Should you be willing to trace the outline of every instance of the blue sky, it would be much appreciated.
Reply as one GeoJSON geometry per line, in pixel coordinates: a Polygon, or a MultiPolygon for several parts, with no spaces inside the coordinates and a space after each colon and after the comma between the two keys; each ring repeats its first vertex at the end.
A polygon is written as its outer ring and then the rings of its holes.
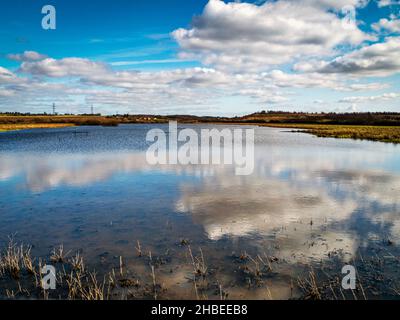
{"type": "Polygon", "coordinates": [[[102,1],[50,0],[42,1],[4,0],[0,14],[0,111],[49,112],[54,101],[60,112],[82,113],[89,111],[92,104],[99,113],[131,113],[239,115],[266,109],[271,110],[335,111],[399,111],[400,91],[400,31],[399,2],[392,0],[294,0],[225,2],[218,0],[131,1],[127,0],[102,1]],[[57,30],[44,30],[41,25],[43,6],[50,4],[56,8],[57,30]],[[344,8],[355,8],[357,22],[344,22],[344,8]]]}
{"type": "MultiPolygon", "coordinates": [[[[200,0],[174,0],[170,1],[158,0],[149,2],[141,0],[91,1],[66,0],[48,1],[17,0],[4,3],[0,16],[1,26],[0,38],[3,43],[0,62],[3,67],[18,67],[18,64],[5,58],[7,54],[21,52],[28,50],[45,53],[49,56],[56,58],[75,57],[89,58],[109,62],[121,61],[121,57],[137,60],[174,60],[178,46],[169,35],[171,31],[183,26],[189,26],[192,16],[200,13],[208,1],[200,0]],[[41,8],[47,4],[53,4],[57,11],[57,29],[50,32],[44,31],[41,26],[41,8]]],[[[147,65],[139,66],[145,68],[160,68],[159,64],[147,65]]],[[[181,62],[174,66],[182,66],[181,62]]]]}

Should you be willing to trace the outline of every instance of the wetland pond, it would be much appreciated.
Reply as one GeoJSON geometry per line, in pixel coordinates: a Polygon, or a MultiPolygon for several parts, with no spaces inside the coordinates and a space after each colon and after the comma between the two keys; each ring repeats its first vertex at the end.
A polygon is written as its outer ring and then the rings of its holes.
{"type": "MultiPolygon", "coordinates": [[[[68,259],[78,252],[84,257],[86,266],[94,269],[101,280],[111,270],[115,270],[117,281],[114,299],[151,299],[155,289],[159,299],[209,298],[250,299],[328,298],[396,298],[400,289],[399,259],[400,225],[400,146],[374,142],[319,138],[303,133],[283,129],[255,127],[255,170],[251,176],[236,176],[232,166],[150,166],[146,161],[146,133],[156,125],[121,125],[117,127],[85,127],[30,130],[0,134],[0,247],[6,249],[9,235],[21,243],[32,245],[32,256],[48,261],[52,250],[62,244],[68,259]],[[352,293],[344,292],[336,285],[342,276],[341,269],[346,264],[356,265],[360,285],[352,293]],[[316,279],[319,294],[312,292],[311,280],[316,279]]],[[[3,278],[0,282],[0,294],[5,297],[5,289],[14,284],[3,278]]],[[[207,125],[179,125],[196,129],[207,128],[207,125]]]]}

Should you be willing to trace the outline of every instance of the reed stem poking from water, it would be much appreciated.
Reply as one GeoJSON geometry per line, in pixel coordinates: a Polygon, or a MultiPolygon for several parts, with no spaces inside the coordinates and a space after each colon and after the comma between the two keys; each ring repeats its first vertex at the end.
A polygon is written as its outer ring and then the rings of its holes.
{"type": "Polygon", "coordinates": [[[61,245],[57,248],[54,248],[52,254],[50,258],[53,263],[64,263],[66,255],[64,253],[64,247],[65,246],[61,245]]]}
{"type": "Polygon", "coordinates": [[[30,275],[35,275],[36,273],[34,265],[34,262],[31,256],[31,247],[27,247],[27,248],[25,251],[21,245],[22,260],[24,268],[25,268],[30,275]]]}
{"type": "MultiPolygon", "coordinates": [[[[364,289],[362,283],[361,278],[357,270],[356,263],[354,259],[352,259],[353,261],[353,265],[355,268],[356,272],[356,276],[358,280],[358,284],[361,290],[361,292],[363,296],[364,300],[367,300],[364,289]]],[[[362,260],[362,257],[361,258],[362,260]]]]}
{"type": "Polygon", "coordinates": [[[123,263],[122,256],[120,256],[119,259],[120,276],[123,277],[123,263]]]}
{"type": "Polygon", "coordinates": [[[193,279],[192,279],[194,284],[196,297],[198,300],[203,299],[207,299],[205,292],[208,286],[207,278],[208,268],[205,261],[203,250],[199,247],[200,257],[196,257],[194,256],[190,245],[188,245],[188,251],[190,259],[191,264],[193,269],[193,279]],[[198,283],[198,278],[202,281],[198,283]],[[199,288],[201,292],[201,298],[199,292],[199,288]]]}
{"type": "Polygon", "coordinates": [[[77,252],[75,256],[76,257],[72,257],[71,262],[71,264],[74,270],[82,273],[85,271],[85,267],[83,259],[79,252],[77,252]]]}
{"type": "Polygon", "coordinates": [[[153,284],[154,300],[157,300],[157,287],[156,282],[155,269],[153,265],[151,265],[151,271],[153,284]]]}
{"type": "Polygon", "coordinates": [[[267,295],[269,300],[273,300],[273,298],[271,292],[267,283],[266,281],[265,286],[266,284],[267,295]]]}
{"type": "Polygon", "coordinates": [[[20,276],[21,267],[20,262],[21,254],[21,250],[14,242],[12,238],[9,238],[9,243],[7,249],[5,253],[1,258],[0,263],[0,268],[2,271],[2,273],[6,273],[8,274],[14,279],[18,280],[20,276]]]}
{"type": "Polygon", "coordinates": [[[226,301],[228,297],[229,294],[223,290],[222,283],[221,285],[219,281],[217,281],[217,283],[219,290],[219,297],[221,301],[226,301]]]}
{"type": "Polygon", "coordinates": [[[204,257],[203,252],[201,248],[199,248],[200,254],[200,258],[196,257],[196,259],[193,255],[190,245],[188,246],[189,256],[190,256],[194,272],[194,274],[200,276],[204,278],[206,277],[208,268],[207,268],[204,257]]]}
{"type": "Polygon", "coordinates": [[[309,273],[309,278],[303,280],[299,278],[298,281],[299,287],[303,290],[306,295],[306,299],[311,298],[309,299],[317,300],[321,300],[321,296],[317,284],[315,272],[312,269],[309,273]]]}
{"type": "Polygon", "coordinates": [[[136,250],[139,257],[142,257],[142,251],[141,247],[140,242],[141,241],[137,240],[137,245],[136,250]]]}

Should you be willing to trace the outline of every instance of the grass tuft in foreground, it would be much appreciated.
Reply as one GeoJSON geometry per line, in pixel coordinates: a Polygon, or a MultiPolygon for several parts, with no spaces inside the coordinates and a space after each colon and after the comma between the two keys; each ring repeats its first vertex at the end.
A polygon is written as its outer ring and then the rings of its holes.
{"type": "Polygon", "coordinates": [[[340,271],[344,263],[339,253],[328,255],[329,260],[309,264],[301,262],[297,264],[289,263],[282,257],[269,255],[265,252],[253,255],[247,253],[227,255],[229,263],[223,266],[218,262],[209,261],[201,248],[193,251],[190,245],[178,245],[172,257],[169,252],[159,256],[150,253],[134,258],[134,267],[121,257],[108,271],[108,267],[101,272],[97,272],[87,266],[80,252],[69,258],[62,245],[57,248],[46,258],[57,269],[56,282],[56,290],[43,290],[41,286],[42,275],[40,271],[46,263],[46,259],[40,258],[32,258],[31,249],[18,244],[11,239],[0,255],[0,299],[29,299],[102,300],[139,299],[158,300],[181,299],[216,300],[237,299],[239,289],[240,299],[273,299],[279,297],[282,290],[290,294],[287,299],[338,300],[400,299],[398,266],[400,259],[390,254],[387,248],[381,246],[377,247],[374,255],[364,257],[359,253],[359,260],[350,262],[357,269],[357,286],[355,290],[344,290],[341,285],[342,275],[340,271]],[[172,280],[179,274],[183,276],[179,281],[178,292],[172,280]],[[173,259],[179,264],[171,264],[173,259]]]}

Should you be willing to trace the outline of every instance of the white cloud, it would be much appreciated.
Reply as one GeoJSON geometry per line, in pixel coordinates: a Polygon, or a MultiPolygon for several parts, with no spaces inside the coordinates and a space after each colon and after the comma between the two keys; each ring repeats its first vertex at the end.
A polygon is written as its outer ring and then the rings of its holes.
{"type": "Polygon", "coordinates": [[[15,93],[14,91],[6,89],[0,88],[0,98],[3,97],[9,97],[14,95],[15,93]]]}
{"type": "Polygon", "coordinates": [[[36,61],[45,59],[47,56],[34,51],[25,51],[24,53],[20,54],[11,54],[7,55],[7,58],[11,60],[19,61],[23,62],[24,61],[36,61]]]}
{"type": "MultiPolygon", "coordinates": [[[[368,4],[369,0],[303,0],[302,2],[308,4],[306,5],[318,6],[322,8],[329,9],[334,9],[339,10],[345,6],[364,7],[368,4]]],[[[299,0],[291,0],[295,2],[299,0]]]]}
{"type": "Polygon", "coordinates": [[[124,61],[120,61],[109,63],[113,66],[123,66],[136,65],[155,64],[165,64],[182,62],[182,60],[180,59],[160,59],[158,60],[140,60],[136,61],[132,60],[124,61]]]}
{"type": "Polygon", "coordinates": [[[331,88],[333,89],[339,87],[339,83],[335,75],[323,75],[316,73],[306,75],[302,74],[286,73],[280,70],[275,70],[264,74],[266,78],[270,79],[275,86],[282,88],[311,88],[320,87],[331,88]]]}
{"type": "Polygon", "coordinates": [[[393,19],[389,19],[391,20],[384,18],[379,20],[379,22],[373,24],[372,27],[375,31],[379,32],[386,31],[393,33],[399,33],[400,31],[400,19],[396,19],[394,16],[393,19]]]}
{"type": "Polygon", "coordinates": [[[400,1],[396,0],[378,0],[378,2],[377,3],[379,8],[395,5],[400,5],[400,1]]]}
{"type": "MultiPolygon", "coordinates": [[[[315,5],[317,1],[309,1],[303,2],[284,0],[273,2],[267,2],[259,6],[248,3],[225,3],[219,0],[210,0],[201,15],[193,19],[191,29],[176,29],[172,34],[181,47],[181,58],[197,57],[205,64],[227,69],[232,68],[244,70],[257,70],[289,62],[297,58],[326,55],[331,55],[339,44],[360,45],[363,41],[374,39],[357,28],[350,29],[342,27],[342,22],[336,14],[328,11],[327,7],[339,8],[334,1],[325,1],[319,5],[315,5]]],[[[358,4],[358,0],[351,3],[358,4]]]]}
{"type": "Polygon", "coordinates": [[[12,72],[7,69],[0,66],[0,84],[5,82],[9,82],[10,80],[15,78],[15,76],[12,72]]]}
{"type": "MultiPolygon", "coordinates": [[[[17,77],[4,68],[0,69],[0,84],[3,82],[9,86],[11,77],[14,84],[18,79],[18,86],[13,88],[19,93],[19,104],[23,102],[31,104],[35,101],[40,101],[41,97],[53,98],[58,101],[60,97],[84,98],[87,102],[114,108],[118,106],[127,111],[139,108],[142,112],[185,105],[197,106],[196,109],[200,109],[199,105],[206,104],[209,100],[220,97],[224,88],[228,88],[232,77],[208,68],[194,68],[170,70],[155,72],[121,71],[112,70],[109,65],[79,58],[65,58],[59,60],[49,58],[41,61],[21,63],[20,71],[25,74],[35,76],[26,78],[17,77]],[[46,78],[59,78],[61,83],[55,83],[46,78]]],[[[5,86],[4,90],[11,90],[5,86]]]]}
{"type": "Polygon", "coordinates": [[[201,68],[201,67],[148,72],[134,71],[114,71],[108,65],[84,59],[72,58],[66,58],[58,60],[51,59],[35,62],[23,63],[20,69],[24,72],[37,76],[61,78],[66,77],[78,77],[82,83],[130,90],[141,89],[164,89],[171,86],[179,88],[210,88],[236,91],[236,88],[245,89],[252,89],[305,88],[323,87],[343,91],[354,91],[376,89],[383,89],[385,85],[378,83],[355,83],[351,84],[341,81],[337,75],[328,73],[321,73],[315,72],[306,74],[286,73],[278,69],[269,72],[255,73],[232,73],[211,68],[201,68]]]}
{"type": "Polygon", "coordinates": [[[14,87],[22,85],[27,82],[27,80],[19,77],[9,70],[4,68],[0,66],[0,92],[1,90],[0,96],[11,96],[15,92],[14,87]]]}
{"type": "Polygon", "coordinates": [[[339,57],[331,61],[320,61],[300,62],[294,66],[294,71],[311,72],[328,73],[349,74],[361,76],[387,76],[400,72],[400,61],[399,57],[400,45],[400,37],[387,37],[384,42],[370,45],[339,57]]]}
{"type": "Polygon", "coordinates": [[[285,102],[289,101],[288,97],[283,96],[278,92],[272,92],[267,88],[268,89],[259,88],[255,88],[253,89],[243,89],[238,91],[238,94],[244,96],[250,97],[256,99],[257,103],[269,104],[273,104],[285,102]]]}
{"type": "Polygon", "coordinates": [[[347,97],[340,100],[339,102],[344,103],[357,103],[366,102],[383,101],[387,101],[395,99],[400,97],[400,93],[386,93],[381,95],[375,96],[363,96],[347,97]]]}
{"type": "Polygon", "coordinates": [[[47,76],[52,77],[57,77],[80,76],[85,75],[89,76],[94,73],[97,74],[103,74],[108,72],[106,65],[102,63],[96,62],[91,61],[87,59],[77,58],[66,58],[58,60],[50,58],[39,61],[31,62],[23,62],[20,69],[23,72],[29,73],[35,75],[47,76]]]}
{"type": "Polygon", "coordinates": [[[261,83],[266,82],[278,88],[325,88],[340,91],[352,91],[375,90],[383,89],[388,87],[388,84],[374,82],[368,83],[361,83],[357,82],[351,83],[335,74],[327,74],[314,72],[312,73],[286,73],[280,70],[274,70],[267,73],[262,73],[262,76],[256,77],[257,81],[261,83]]]}
{"type": "Polygon", "coordinates": [[[384,83],[372,82],[374,83],[354,83],[346,85],[342,89],[341,91],[365,91],[378,90],[385,89],[391,86],[388,85],[390,84],[384,83]]]}
{"type": "Polygon", "coordinates": [[[200,106],[209,105],[211,101],[225,97],[246,97],[258,104],[281,104],[293,99],[293,95],[289,90],[295,88],[325,88],[340,91],[354,91],[385,89],[386,85],[379,83],[365,83],[345,81],[335,74],[313,72],[305,74],[287,73],[277,69],[269,72],[257,73],[232,73],[211,68],[192,68],[145,72],[137,71],[120,71],[114,70],[107,64],[92,61],[87,59],[75,58],[54,59],[48,58],[40,61],[22,63],[19,71],[35,76],[26,78],[18,77],[6,69],[0,70],[0,84],[3,78],[7,78],[7,84],[14,84],[4,88],[9,96],[11,91],[17,93],[28,101],[39,101],[41,96],[46,96],[50,99],[68,98],[73,99],[80,97],[85,99],[86,103],[107,106],[127,110],[140,107],[141,111],[157,110],[157,108],[170,108],[174,106],[192,106],[199,110],[200,106]],[[60,78],[61,83],[47,82],[47,78],[60,78]]]}

